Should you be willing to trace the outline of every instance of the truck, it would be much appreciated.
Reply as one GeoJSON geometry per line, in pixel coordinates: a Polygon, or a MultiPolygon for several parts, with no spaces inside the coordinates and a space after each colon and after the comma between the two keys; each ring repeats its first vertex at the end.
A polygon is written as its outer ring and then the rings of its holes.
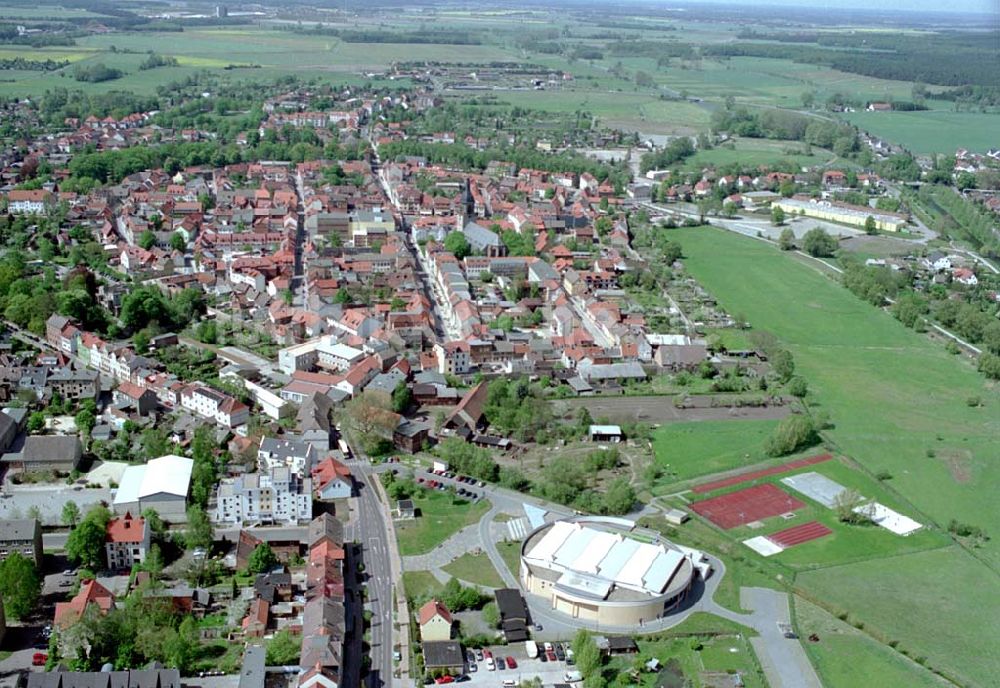
{"type": "Polygon", "coordinates": [[[536,643],[532,640],[526,640],[525,643],[525,649],[528,657],[532,659],[537,658],[538,654],[538,648],[536,643]]]}

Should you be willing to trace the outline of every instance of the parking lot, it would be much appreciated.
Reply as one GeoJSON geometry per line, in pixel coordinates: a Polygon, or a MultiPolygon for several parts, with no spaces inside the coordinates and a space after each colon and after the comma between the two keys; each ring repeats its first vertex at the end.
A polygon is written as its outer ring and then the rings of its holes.
{"type": "MultiPolygon", "coordinates": [[[[463,683],[472,685],[501,687],[506,679],[516,683],[536,677],[540,677],[545,685],[566,682],[565,675],[568,671],[574,671],[575,667],[557,659],[553,661],[542,661],[540,657],[533,659],[529,658],[523,643],[517,643],[509,646],[500,646],[488,648],[494,658],[502,658],[513,657],[517,666],[500,669],[498,665],[492,672],[488,669],[486,660],[479,660],[477,650],[477,658],[474,664],[477,668],[472,672],[472,664],[467,664],[469,680],[463,683]]],[[[543,649],[539,646],[540,654],[543,649]]]]}

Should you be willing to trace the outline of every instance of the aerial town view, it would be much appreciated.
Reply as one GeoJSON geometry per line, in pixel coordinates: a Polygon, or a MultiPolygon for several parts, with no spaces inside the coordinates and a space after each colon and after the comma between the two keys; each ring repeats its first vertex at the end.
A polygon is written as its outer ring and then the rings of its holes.
{"type": "Polygon", "coordinates": [[[753,0],[558,0],[493,2],[358,0],[0,0],[0,688],[400,688],[456,683],[493,688],[985,688],[1000,685],[1000,5],[994,0],[753,0]]]}

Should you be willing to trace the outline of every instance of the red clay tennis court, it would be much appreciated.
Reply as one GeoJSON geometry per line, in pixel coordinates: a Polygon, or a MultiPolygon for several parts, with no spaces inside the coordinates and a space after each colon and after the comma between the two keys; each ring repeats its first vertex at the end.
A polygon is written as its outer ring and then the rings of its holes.
{"type": "Polygon", "coordinates": [[[833,458],[831,454],[824,454],[800,459],[769,468],[746,473],[697,486],[691,489],[696,493],[706,493],[761,478],[817,464],[833,458]]]}
{"type": "Polygon", "coordinates": [[[787,548],[826,536],[832,533],[832,530],[817,521],[812,521],[782,530],[767,536],[768,539],[780,546],[787,548]]]}
{"type": "Polygon", "coordinates": [[[802,508],[805,504],[770,483],[766,483],[693,503],[689,506],[697,513],[705,517],[723,529],[729,529],[752,522],[765,519],[802,508]]]}

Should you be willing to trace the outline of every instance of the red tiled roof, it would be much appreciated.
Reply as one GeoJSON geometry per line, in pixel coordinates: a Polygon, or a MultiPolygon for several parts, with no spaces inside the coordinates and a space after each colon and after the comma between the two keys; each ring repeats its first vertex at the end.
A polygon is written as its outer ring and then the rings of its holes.
{"type": "Polygon", "coordinates": [[[452,623],[452,617],[450,612],[442,602],[436,599],[432,599],[423,605],[418,612],[420,626],[423,626],[436,616],[441,616],[444,620],[450,624],[452,623]]]}
{"type": "Polygon", "coordinates": [[[141,517],[133,518],[128,511],[123,517],[115,518],[108,522],[106,536],[106,542],[122,543],[127,542],[132,543],[141,542],[143,539],[143,533],[145,526],[145,520],[141,517]]]}

